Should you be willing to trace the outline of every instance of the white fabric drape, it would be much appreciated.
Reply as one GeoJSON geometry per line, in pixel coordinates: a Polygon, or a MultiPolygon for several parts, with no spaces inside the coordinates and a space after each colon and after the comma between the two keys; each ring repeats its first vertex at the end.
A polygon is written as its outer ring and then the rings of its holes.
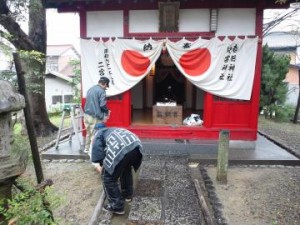
{"type": "Polygon", "coordinates": [[[107,94],[109,96],[117,95],[126,91],[134,86],[146,76],[159,57],[165,43],[167,50],[179,71],[191,82],[198,87],[212,94],[228,98],[245,100],[249,100],[251,96],[255,70],[258,37],[241,39],[236,37],[233,41],[227,38],[221,41],[218,37],[207,40],[199,38],[195,41],[189,41],[184,38],[177,42],[173,42],[169,40],[162,40],[156,41],[151,39],[142,41],[133,39],[116,39],[115,41],[109,40],[105,42],[102,41],[88,40],[81,39],[81,54],[82,81],[83,97],[85,97],[87,91],[92,85],[96,84],[101,76],[107,76],[111,81],[107,94]]]}
{"type": "Polygon", "coordinates": [[[140,81],[148,74],[160,55],[162,49],[163,41],[155,41],[151,39],[142,41],[131,39],[117,39],[114,41],[110,40],[106,42],[100,41],[81,39],[81,51],[82,53],[81,57],[82,79],[83,98],[85,97],[87,91],[91,86],[96,84],[101,76],[107,76],[110,80],[110,86],[107,90],[107,96],[113,96],[124,92],[130,89],[140,81]]]}
{"type": "Polygon", "coordinates": [[[191,82],[198,87],[212,94],[228,98],[245,100],[249,100],[251,96],[255,70],[257,47],[257,42],[258,38],[249,38],[243,39],[237,38],[232,41],[227,38],[222,41],[217,38],[206,40],[200,38],[193,42],[183,39],[177,42],[172,42],[167,39],[166,46],[169,53],[175,64],[182,74],[191,82]]]}

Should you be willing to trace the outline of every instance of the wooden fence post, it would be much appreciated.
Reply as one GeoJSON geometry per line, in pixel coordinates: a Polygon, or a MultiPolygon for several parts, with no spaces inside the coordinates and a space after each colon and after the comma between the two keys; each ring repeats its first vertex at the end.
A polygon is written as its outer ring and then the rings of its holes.
{"type": "Polygon", "coordinates": [[[219,134],[218,152],[217,163],[217,178],[216,176],[217,181],[223,184],[227,184],[227,176],[228,162],[229,142],[230,131],[228,130],[221,130],[219,134]]]}

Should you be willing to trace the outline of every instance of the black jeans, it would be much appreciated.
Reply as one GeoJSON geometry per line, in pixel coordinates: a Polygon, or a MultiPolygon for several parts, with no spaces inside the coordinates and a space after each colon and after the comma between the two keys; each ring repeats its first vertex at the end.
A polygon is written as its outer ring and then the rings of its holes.
{"type": "Polygon", "coordinates": [[[120,210],[124,209],[124,198],[132,196],[133,192],[133,184],[132,169],[132,165],[138,160],[142,160],[142,156],[138,148],[137,148],[132,151],[126,154],[125,156],[117,166],[113,174],[111,175],[104,169],[102,174],[102,178],[103,186],[105,192],[109,203],[113,209],[120,210]],[[120,191],[118,180],[120,178],[121,189],[120,191]]]}

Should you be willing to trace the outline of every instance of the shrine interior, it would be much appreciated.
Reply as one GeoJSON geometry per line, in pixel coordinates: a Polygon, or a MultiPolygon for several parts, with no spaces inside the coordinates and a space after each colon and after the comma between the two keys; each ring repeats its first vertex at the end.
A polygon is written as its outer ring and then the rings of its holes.
{"type": "Polygon", "coordinates": [[[198,88],[186,79],[176,67],[168,55],[162,55],[157,61],[154,68],[150,72],[141,82],[131,89],[131,100],[132,104],[131,119],[131,125],[166,125],[170,124],[183,125],[182,123],[184,119],[192,114],[198,114],[202,120],[203,118],[203,105],[204,91],[198,88]],[[169,120],[157,120],[155,114],[155,110],[162,109],[165,105],[173,110],[171,117],[173,115],[177,117],[169,120]]]}

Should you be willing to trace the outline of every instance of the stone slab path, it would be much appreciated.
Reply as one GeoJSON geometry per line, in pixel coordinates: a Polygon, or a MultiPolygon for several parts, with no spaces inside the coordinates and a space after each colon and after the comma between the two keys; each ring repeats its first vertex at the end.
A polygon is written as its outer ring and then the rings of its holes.
{"type": "Polygon", "coordinates": [[[178,224],[185,225],[202,225],[201,211],[194,183],[190,174],[188,164],[188,157],[145,156],[138,178],[134,196],[128,218],[127,224],[144,224],[167,225],[174,225],[178,224]]]}

